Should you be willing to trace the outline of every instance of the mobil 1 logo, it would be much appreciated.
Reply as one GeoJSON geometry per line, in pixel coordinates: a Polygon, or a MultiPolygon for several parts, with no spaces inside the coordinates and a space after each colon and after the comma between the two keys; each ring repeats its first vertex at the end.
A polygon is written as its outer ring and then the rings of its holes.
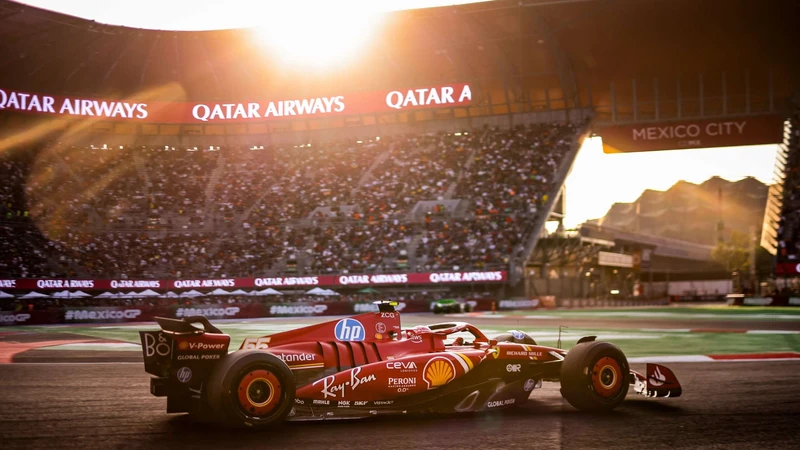
{"type": "Polygon", "coordinates": [[[339,321],[335,326],[334,330],[336,339],[342,341],[363,341],[366,335],[364,326],[357,320],[351,318],[347,318],[339,321]]]}

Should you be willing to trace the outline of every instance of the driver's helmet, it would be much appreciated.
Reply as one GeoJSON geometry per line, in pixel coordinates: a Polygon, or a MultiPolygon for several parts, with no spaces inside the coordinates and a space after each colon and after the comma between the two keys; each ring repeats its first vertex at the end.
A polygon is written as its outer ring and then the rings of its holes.
{"type": "Polygon", "coordinates": [[[415,334],[431,333],[433,331],[427,326],[422,325],[411,328],[413,329],[410,330],[415,334]]]}

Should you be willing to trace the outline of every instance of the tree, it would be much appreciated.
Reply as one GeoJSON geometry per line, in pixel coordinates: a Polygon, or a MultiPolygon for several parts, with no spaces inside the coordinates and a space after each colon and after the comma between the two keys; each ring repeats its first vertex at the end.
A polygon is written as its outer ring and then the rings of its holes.
{"type": "Polygon", "coordinates": [[[750,252],[752,251],[753,243],[748,235],[734,230],[726,241],[719,241],[713,249],[711,255],[713,260],[726,267],[727,272],[748,273],[750,268],[750,252]]]}

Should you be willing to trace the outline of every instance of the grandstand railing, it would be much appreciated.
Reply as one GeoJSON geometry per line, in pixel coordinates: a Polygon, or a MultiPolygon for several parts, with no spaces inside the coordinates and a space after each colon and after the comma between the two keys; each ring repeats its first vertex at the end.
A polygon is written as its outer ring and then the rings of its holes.
{"type": "Polygon", "coordinates": [[[788,160],[791,141],[792,128],[790,121],[784,122],[783,141],[778,147],[775,164],[773,182],[769,189],[767,203],[764,215],[760,245],[768,251],[773,256],[777,254],[778,248],[778,231],[780,218],[783,207],[784,186],[786,166],[785,165],[788,160]]]}

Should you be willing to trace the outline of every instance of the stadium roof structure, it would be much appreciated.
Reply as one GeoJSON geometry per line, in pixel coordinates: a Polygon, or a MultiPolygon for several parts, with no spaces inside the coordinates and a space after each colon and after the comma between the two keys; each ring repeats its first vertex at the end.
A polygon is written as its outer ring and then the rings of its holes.
{"type": "Polygon", "coordinates": [[[800,17],[800,1],[774,0],[767,4],[745,0],[503,0],[391,13],[363,53],[342,68],[330,71],[279,69],[246,29],[206,31],[160,31],[105,25],[4,0],[0,0],[0,88],[43,94],[148,101],[233,102],[334,94],[467,83],[473,88],[470,106],[445,112],[390,113],[351,123],[341,118],[326,124],[283,127],[282,131],[511,114],[592,107],[599,118],[655,118],[679,117],[770,112],[798,86],[800,35],[794,31],[796,17],[800,17]],[[691,103],[696,98],[707,98],[698,108],[691,103]]]}

